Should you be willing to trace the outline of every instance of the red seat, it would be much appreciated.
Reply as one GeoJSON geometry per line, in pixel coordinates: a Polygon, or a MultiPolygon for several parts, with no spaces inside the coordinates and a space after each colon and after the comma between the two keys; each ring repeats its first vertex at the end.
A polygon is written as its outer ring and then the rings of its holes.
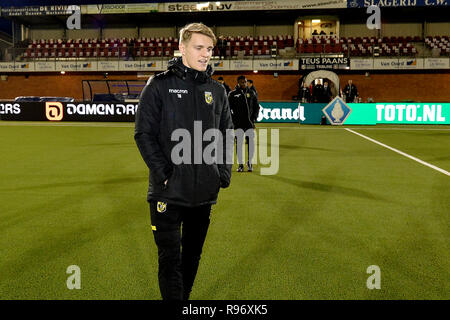
{"type": "Polygon", "coordinates": [[[127,47],[121,47],[120,50],[120,57],[126,57],[128,52],[128,51],[127,47]]]}

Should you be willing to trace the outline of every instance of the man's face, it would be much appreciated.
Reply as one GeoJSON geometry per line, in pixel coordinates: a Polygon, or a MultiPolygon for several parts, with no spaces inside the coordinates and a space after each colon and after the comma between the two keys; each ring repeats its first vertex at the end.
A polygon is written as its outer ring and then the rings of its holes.
{"type": "Polygon", "coordinates": [[[349,80],[348,83],[350,86],[352,84],[352,80],[349,80]]]}
{"type": "Polygon", "coordinates": [[[250,88],[254,85],[250,82],[247,82],[247,86],[250,88]]]}
{"type": "Polygon", "coordinates": [[[245,79],[239,79],[238,82],[238,84],[241,89],[245,89],[247,86],[247,80],[245,79]]]}
{"type": "Polygon", "coordinates": [[[209,61],[212,55],[213,45],[213,40],[209,37],[202,34],[197,33],[193,33],[190,40],[187,42],[181,42],[179,48],[182,55],[182,60],[184,65],[195,70],[200,71],[206,71],[209,61]]]}

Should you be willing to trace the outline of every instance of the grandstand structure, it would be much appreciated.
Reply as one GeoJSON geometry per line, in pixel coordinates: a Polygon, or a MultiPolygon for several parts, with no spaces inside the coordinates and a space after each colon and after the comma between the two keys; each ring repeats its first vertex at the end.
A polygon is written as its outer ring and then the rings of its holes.
{"type": "MultiPolygon", "coordinates": [[[[434,7],[390,8],[382,8],[383,22],[381,30],[369,30],[365,25],[368,15],[363,8],[348,8],[352,1],[341,1],[336,7],[311,10],[240,10],[225,12],[217,12],[213,10],[187,10],[179,12],[168,12],[171,1],[160,2],[155,12],[141,13],[127,13],[124,5],[113,14],[97,6],[97,12],[91,10],[89,4],[81,7],[81,19],[82,25],[80,30],[70,30],[65,24],[70,12],[45,12],[40,15],[14,14],[14,8],[2,7],[2,17],[12,22],[15,26],[14,44],[3,56],[3,60],[26,61],[33,59],[69,59],[78,58],[115,59],[171,58],[178,49],[178,31],[185,23],[200,20],[212,26],[217,34],[225,37],[226,45],[226,56],[230,59],[238,59],[299,57],[305,55],[338,54],[349,57],[361,56],[368,57],[398,56],[425,57],[433,55],[450,56],[450,47],[447,34],[450,27],[448,20],[448,5],[438,9],[434,7]],[[325,33],[315,35],[314,29],[325,33]]],[[[312,2],[308,0],[293,1],[293,3],[312,2]]],[[[216,46],[214,56],[219,57],[219,51],[216,46]]],[[[279,0],[280,4],[288,1],[279,0]]]]}
{"type": "MultiPolygon", "coordinates": [[[[0,45],[0,72],[11,77],[27,74],[27,80],[40,76],[60,76],[59,72],[67,72],[65,76],[79,77],[74,81],[104,79],[106,72],[109,78],[136,80],[167,68],[167,61],[178,54],[178,32],[186,23],[201,21],[211,27],[217,35],[225,39],[225,58],[218,47],[214,48],[212,63],[217,75],[229,76],[228,83],[233,83],[235,73],[245,73],[259,78],[263,98],[270,100],[289,100],[296,95],[298,78],[313,70],[329,70],[339,75],[344,84],[353,73],[357,79],[367,79],[367,70],[372,74],[395,74],[401,84],[410,80],[408,72],[426,74],[421,81],[429,83],[428,78],[433,71],[446,79],[450,66],[450,5],[445,2],[432,0],[381,7],[381,29],[369,29],[366,24],[369,15],[364,0],[339,0],[323,3],[310,0],[274,0],[269,7],[266,1],[229,1],[224,3],[163,0],[151,3],[139,0],[119,5],[109,5],[90,0],[79,1],[81,29],[69,29],[67,19],[76,12],[68,5],[36,7],[48,3],[55,4],[59,1],[24,1],[3,1],[1,8],[1,20],[10,24],[11,33],[0,45]],[[275,71],[279,86],[291,88],[278,94],[270,83],[275,71]],[[328,64],[307,64],[317,58],[337,58],[339,62],[328,64]]],[[[363,98],[373,97],[377,101],[377,94],[366,90],[360,85],[363,98]]],[[[82,100],[82,91],[79,84],[77,91],[73,90],[70,95],[82,100]]],[[[4,89],[6,95],[13,91],[4,89]]],[[[372,89],[377,85],[366,85],[372,89]]]]}

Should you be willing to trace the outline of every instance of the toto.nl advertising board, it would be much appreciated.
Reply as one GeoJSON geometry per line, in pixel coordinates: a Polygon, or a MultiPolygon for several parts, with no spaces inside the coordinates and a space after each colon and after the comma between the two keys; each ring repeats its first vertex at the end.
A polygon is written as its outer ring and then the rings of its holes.
{"type": "MultiPolygon", "coordinates": [[[[342,122],[336,123],[342,125],[365,125],[388,124],[450,124],[450,103],[356,103],[349,103],[344,106],[348,110],[348,114],[342,122]]],[[[298,121],[302,124],[316,124],[320,123],[322,117],[327,115],[325,111],[330,115],[334,113],[334,106],[330,106],[330,110],[325,110],[329,108],[326,104],[300,104],[298,108],[300,117],[298,121]]],[[[341,110],[343,106],[339,106],[336,110],[336,114],[340,114],[344,117],[344,113],[341,110]]]]}

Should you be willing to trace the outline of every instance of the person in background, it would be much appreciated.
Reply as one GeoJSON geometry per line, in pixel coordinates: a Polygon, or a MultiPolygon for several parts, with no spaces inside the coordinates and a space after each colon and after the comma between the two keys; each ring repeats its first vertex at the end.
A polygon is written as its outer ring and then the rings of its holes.
{"type": "Polygon", "coordinates": [[[252,161],[254,150],[254,133],[255,123],[259,113],[259,103],[255,94],[247,87],[247,80],[245,76],[242,75],[237,78],[237,84],[234,90],[229,93],[228,98],[235,130],[236,144],[236,151],[239,165],[237,171],[242,173],[244,170],[242,149],[244,141],[244,136],[248,147],[248,163],[247,161],[248,172],[253,172],[252,161]]]}
{"type": "Polygon", "coordinates": [[[345,97],[345,102],[347,103],[351,103],[355,102],[355,99],[358,95],[357,87],[352,83],[352,80],[348,80],[348,84],[345,87],[343,91],[343,93],[345,97]]]}
{"type": "Polygon", "coordinates": [[[324,81],[324,83],[322,93],[321,102],[328,103],[331,101],[332,94],[330,86],[328,82],[329,81],[324,81]]]}
{"type": "Polygon", "coordinates": [[[323,87],[322,83],[320,79],[316,80],[315,79],[315,83],[313,87],[312,94],[312,101],[313,103],[317,103],[321,102],[323,87]]]}
{"type": "Polygon", "coordinates": [[[249,79],[247,81],[247,85],[250,90],[253,91],[253,92],[256,96],[258,99],[258,94],[253,82],[253,80],[249,79]]]}
{"type": "Polygon", "coordinates": [[[307,103],[311,102],[311,98],[310,89],[307,83],[303,83],[303,85],[299,92],[298,97],[299,100],[303,103],[307,103]]]}
{"type": "Polygon", "coordinates": [[[226,91],[227,97],[228,95],[231,90],[231,88],[227,85],[222,76],[221,76],[219,77],[218,78],[218,82],[220,82],[224,87],[226,91]]]}

